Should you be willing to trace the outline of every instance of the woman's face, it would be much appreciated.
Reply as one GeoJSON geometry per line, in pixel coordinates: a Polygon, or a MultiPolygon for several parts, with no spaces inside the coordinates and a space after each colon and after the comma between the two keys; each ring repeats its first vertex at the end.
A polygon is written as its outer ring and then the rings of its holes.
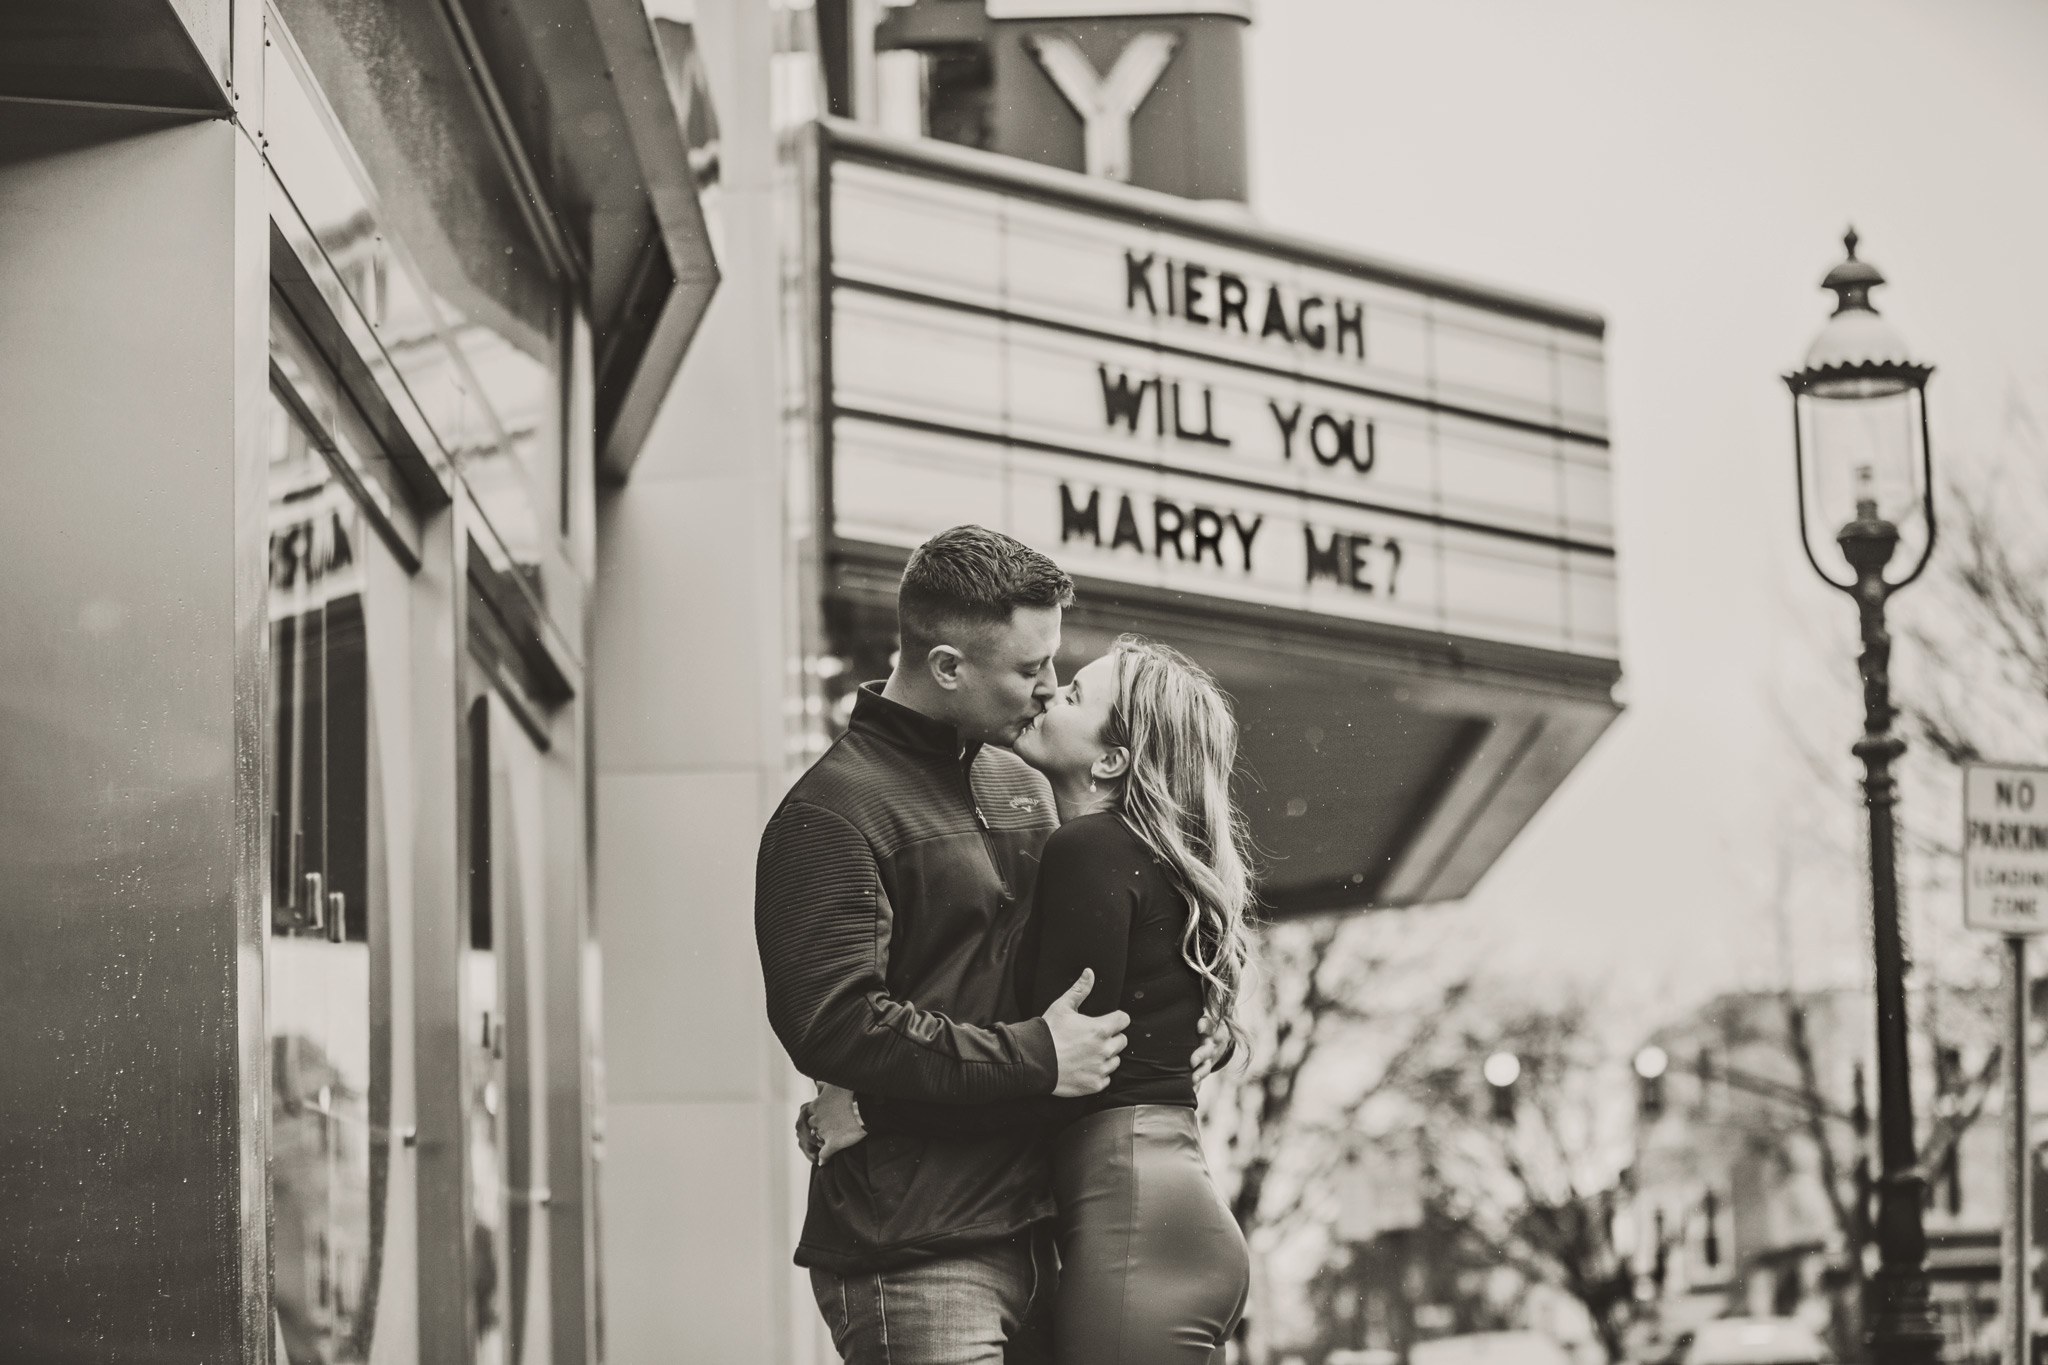
{"type": "Polygon", "coordinates": [[[1050,776],[1080,778],[1109,751],[1102,738],[1112,710],[1116,692],[1116,669],[1113,655],[1103,655],[1079,670],[1057,694],[1037,720],[1023,731],[1015,750],[1027,763],[1050,776]]]}

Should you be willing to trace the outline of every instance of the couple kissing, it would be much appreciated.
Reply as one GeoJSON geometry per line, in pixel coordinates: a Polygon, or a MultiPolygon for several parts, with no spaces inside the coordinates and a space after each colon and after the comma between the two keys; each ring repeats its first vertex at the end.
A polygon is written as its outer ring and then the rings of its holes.
{"type": "Polygon", "coordinates": [[[1246,1244],[1208,1176],[1195,1117],[1196,1080],[1242,1041],[1234,1011],[1247,956],[1251,878],[1229,789],[1238,736],[1228,700],[1205,671],[1172,648],[1127,635],[1060,686],[1053,667],[1073,583],[1051,559],[1003,534],[967,525],[934,536],[911,554],[898,591],[899,652],[889,679],[859,688],[848,731],[796,782],[763,831],[757,868],[755,923],[771,1024],[798,1069],[822,1087],[798,1121],[798,1140],[814,1164],[796,1262],[808,1269],[819,1309],[846,1365],[1220,1365],[1249,1290],[1246,1244]]]}

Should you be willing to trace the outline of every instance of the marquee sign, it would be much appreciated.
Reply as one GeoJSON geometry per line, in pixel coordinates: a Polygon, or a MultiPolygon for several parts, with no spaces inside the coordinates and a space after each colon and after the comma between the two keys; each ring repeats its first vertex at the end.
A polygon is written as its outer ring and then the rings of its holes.
{"type": "Polygon", "coordinates": [[[1599,319],[1311,246],[1151,194],[1095,183],[948,148],[888,149],[828,141],[825,170],[830,526],[837,538],[907,549],[941,528],[969,520],[1009,531],[1083,577],[1608,658],[1615,657],[1615,577],[1599,319]]]}

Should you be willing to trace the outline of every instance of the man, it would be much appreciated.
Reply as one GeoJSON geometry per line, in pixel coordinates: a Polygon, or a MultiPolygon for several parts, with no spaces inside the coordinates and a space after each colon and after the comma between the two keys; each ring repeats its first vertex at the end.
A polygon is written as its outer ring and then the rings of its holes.
{"type": "MultiPolygon", "coordinates": [[[[933,537],[911,555],[898,594],[900,655],[887,683],[860,689],[848,733],[797,782],[764,830],[757,869],[756,930],[771,1023],[799,1071],[822,1082],[888,1098],[959,1103],[1097,1092],[1115,1067],[1127,1015],[1083,1016],[1076,1011],[1093,982],[1086,976],[1042,1017],[1015,1024],[1014,962],[1030,907],[1039,853],[1057,820],[1049,787],[1007,749],[1053,698],[1062,611],[1072,602],[1072,581],[1047,557],[995,531],[963,525],[933,537]]],[[[819,1308],[847,1365],[998,1365],[1044,1362],[1051,1206],[1045,1154],[1031,1129],[943,1139],[880,1133],[815,1168],[796,1263],[809,1268],[819,1308]]]]}

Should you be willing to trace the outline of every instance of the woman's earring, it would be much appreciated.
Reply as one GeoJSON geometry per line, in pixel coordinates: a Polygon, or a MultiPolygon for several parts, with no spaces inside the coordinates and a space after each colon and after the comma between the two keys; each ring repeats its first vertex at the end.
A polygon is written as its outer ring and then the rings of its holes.
{"type": "Polygon", "coordinates": [[[1091,792],[1097,790],[1097,783],[1094,777],[1091,774],[1091,779],[1089,785],[1091,792]]]}

